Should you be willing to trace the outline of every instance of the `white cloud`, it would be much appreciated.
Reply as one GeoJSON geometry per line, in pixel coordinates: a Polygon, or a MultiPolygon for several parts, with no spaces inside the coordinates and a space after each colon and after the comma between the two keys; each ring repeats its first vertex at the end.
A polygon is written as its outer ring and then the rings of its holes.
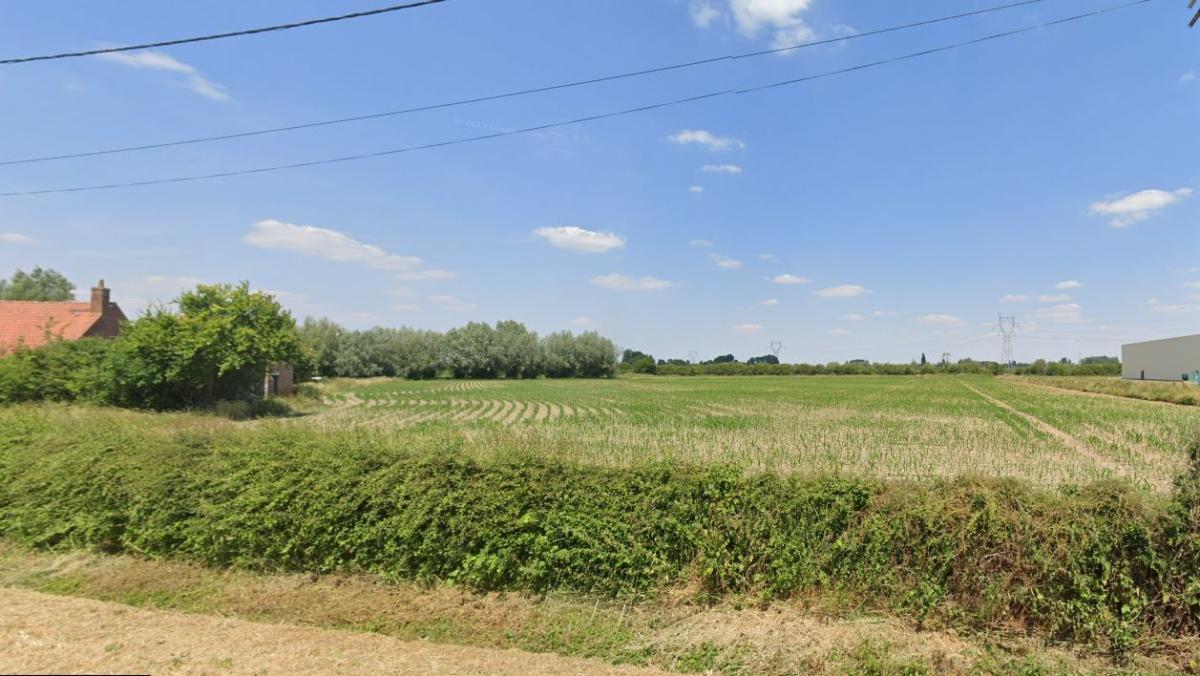
{"type": "Polygon", "coordinates": [[[873,317],[895,317],[899,315],[899,313],[894,311],[885,311],[877,310],[873,312],[873,317]]]}
{"type": "Polygon", "coordinates": [[[1071,301],[1071,296],[1067,294],[1043,294],[1038,296],[1038,302],[1045,303],[1065,303],[1071,301]]]}
{"type": "Polygon", "coordinates": [[[851,298],[861,296],[869,292],[865,287],[858,285],[840,285],[813,292],[813,295],[821,298],[830,299],[851,298]]]}
{"type": "Polygon", "coordinates": [[[694,239],[689,242],[689,246],[693,247],[702,248],[708,248],[713,246],[713,242],[708,240],[700,239],[694,239]]]}
{"type": "Polygon", "coordinates": [[[690,7],[690,13],[693,23],[701,28],[707,28],[718,17],[720,13],[712,4],[709,0],[692,0],[690,7]]]}
{"type": "Polygon", "coordinates": [[[779,305],[779,300],[774,298],[770,298],[762,301],[760,301],[759,305],[771,307],[779,305]]]}
{"type": "Polygon", "coordinates": [[[690,193],[697,194],[701,194],[704,192],[704,188],[701,186],[690,186],[688,190],[690,193]]]}
{"type": "Polygon", "coordinates": [[[144,278],[144,282],[148,285],[161,288],[163,287],[183,289],[192,288],[204,282],[201,278],[190,276],[176,276],[152,275],[144,278]]]}
{"type": "Polygon", "coordinates": [[[739,269],[744,265],[743,261],[729,258],[718,254],[711,254],[710,259],[714,262],[717,267],[724,269],[739,269]]]}
{"type": "Polygon", "coordinates": [[[1182,200],[1190,196],[1194,190],[1185,187],[1172,191],[1157,189],[1147,189],[1112,200],[1095,202],[1089,207],[1093,214],[1112,216],[1109,224],[1120,229],[1150,217],[1154,213],[1182,200]]]}
{"type": "Polygon", "coordinates": [[[731,329],[735,332],[745,334],[761,332],[764,327],[758,324],[748,323],[736,326],[731,329]]]}
{"type": "Polygon", "coordinates": [[[1191,82],[1197,80],[1198,75],[1196,71],[1190,71],[1182,74],[1179,79],[1179,83],[1186,83],[1191,82]]]}
{"type": "Polygon", "coordinates": [[[1030,301],[1030,296],[1023,294],[1007,294],[1001,298],[1000,303],[1004,304],[1023,303],[1030,301]]]}
{"type": "Polygon", "coordinates": [[[533,234],[549,242],[552,246],[575,251],[589,253],[604,253],[625,247],[625,239],[621,236],[614,233],[592,231],[574,226],[562,226],[560,227],[544,227],[534,230],[533,234]]]}
{"type": "Polygon", "coordinates": [[[706,130],[696,130],[686,129],[667,137],[669,141],[681,145],[700,145],[710,150],[719,151],[735,149],[743,149],[747,146],[742,140],[732,137],[726,137],[718,136],[706,130]]]}
{"type": "Polygon", "coordinates": [[[809,278],[788,273],[779,275],[772,278],[773,283],[784,285],[798,285],[810,283],[812,280],[809,278]]]}
{"type": "Polygon", "coordinates": [[[426,281],[439,281],[452,280],[458,277],[457,273],[442,269],[426,269],[415,271],[401,273],[397,274],[397,279],[403,281],[413,281],[417,282],[426,281]]]}
{"type": "Polygon", "coordinates": [[[20,233],[5,232],[7,233],[0,233],[0,243],[13,244],[29,246],[36,246],[42,244],[39,240],[20,233]]]}
{"type": "Polygon", "coordinates": [[[760,254],[759,257],[762,260],[767,261],[771,261],[776,259],[778,257],[774,254],[766,253],[764,254],[760,254]]]}
{"type": "Polygon", "coordinates": [[[259,248],[290,251],[337,262],[360,263],[372,268],[406,272],[413,272],[423,264],[421,258],[390,253],[377,246],[359,242],[343,232],[306,225],[296,225],[271,219],[257,222],[243,238],[245,242],[259,248]]]}
{"type": "Polygon", "coordinates": [[[1152,298],[1147,301],[1153,312],[1171,315],[1185,315],[1200,312],[1200,305],[1172,304],[1163,304],[1158,298],[1152,298]]]}
{"type": "Polygon", "coordinates": [[[162,52],[150,51],[140,51],[138,52],[116,52],[97,55],[97,58],[134,69],[164,71],[186,76],[179,84],[197,94],[214,101],[225,102],[231,98],[224,86],[206,78],[194,67],[162,52]]]}
{"type": "Polygon", "coordinates": [[[1082,288],[1084,285],[1080,282],[1076,280],[1066,280],[1055,285],[1055,288],[1061,290],[1072,290],[1082,288]]]}
{"type": "Polygon", "coordinates": [[[741,174],[744,170],[740,165],[732,164],[709,164],[702,167],[703,171],[711,173],[723,173],[733,175],[741,174]]]}
{"type": "Polygon", "coordinates": [[[446,309],[456,311],[468,312],[478,309],[478,305],[463,300],[451,295],[435,295],[427,297],[427,301],[446,309]]]}
{"type": "Polygon", "coordinates": [[[1192,281],[1190,282],[1186,282],[1181,285],[1185,288],[1200,289],[1200,281],[1192,281]]]}
{"type": "Polygon", "coordinates": [[[612,273],[590,279],[590,283],[600,287],[624,291],[651,291],[677,287],[679,284],[650,276],[636,278],[616,273],[612,273]]]}
{"type": "Polygon", "coordinates": [[[1066,303],[1037,309],[1031,315],[1033,319],[1058,324],[1069,324],[1080,323],[1083,321],[1082,308],[1079,304],[1073,303],[1066,303]]]}
{"type": "Polygon", "coordinates": [[[853,313],[851,314],[843,315],[841,319],[848,321],[863,321],[867,318],[861,314],[853,313]]]}
{"type": "Polygon", "coordinates": [[[579,327],[585,327],[594,325],[594,321],[589,317],[585,316],[581,316],[570,321],[569,323],[574,326],[579,327]]]}
{"type": "Polygon", "coordinates": [[[811,6],[811,0],[728,0],[736,26],[745,37],[753,39],[765,30],[773,31],[773,45],[777,47],[813,39],[814,34],[801,16],[811,6]]]}
{"type": "Polygon", "coordinates": [[[958,327],[965,326],[965,321],[956,316],[945,314],[929,314],[914,319],[917,323],[931,326],[954,327],[958,327]]]}

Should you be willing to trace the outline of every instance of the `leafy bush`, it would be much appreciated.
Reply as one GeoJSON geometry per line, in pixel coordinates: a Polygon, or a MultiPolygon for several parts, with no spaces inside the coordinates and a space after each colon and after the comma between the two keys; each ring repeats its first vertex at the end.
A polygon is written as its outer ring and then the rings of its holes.
{"type": "Polygon", "coordinates": [[[0,403],[28,401],[78,401],[101,404],[161,409],[211,405],[217,401],[252,397],[260,388],[268,362],[302,360],[292,317],[269,295],[250,291],[246,283],[238,285],[202,285],[178,297],[179,314],[159,307],[127,325],[119,338],[112,340],[88,339],[71,342],[56,341],[35,349],[19,348],[0,361],[0,403]]]}
{"type": "Polygon", "coordinates": [[[310,430],[272,424],[251,430],[147,434],[132,426],[65,426],[37,408],[0,411],[0,536],[47,548],[88,546],[183,558],[220,566],[306,571],[372,571],[394,578],[448,582],[482,590],[569,589],[617,594],[651,591],[696,580],[706,593],[746,592],[778,597],[815,590],[838,590],[926,619],[941,618],[982,627],[1020,624],[1060,637],[1093,642],[1120,652],[1148,632],[1184,633],[1200,629],[1200,469],[1182,478],[1170,503],[1120,483],[1106,482],[1062,492],[1040,491],[1018,482],[963,479],[916,484],[828,478],[744,474],[731,468],[661,466],[603,469],[521,458],[482,463],[456,458],[451,448],[405,451],[388,438],[359,431],[313,436],[310,430]]]}

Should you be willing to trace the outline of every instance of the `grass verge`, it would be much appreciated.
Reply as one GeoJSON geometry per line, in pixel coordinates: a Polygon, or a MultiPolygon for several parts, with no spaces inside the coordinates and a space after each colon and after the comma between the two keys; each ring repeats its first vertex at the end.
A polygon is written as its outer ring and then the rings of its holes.
{"type": "Polygon", "coordinates": [[[631,601],[687,586],[705,603],[746,596],[762,603],[811,595],[872,599],[866,608],[911,618],[921,628],[956,627],[982,632],[1004,626],[1105,651],[1120,659],[1195,633],[1200,625],[1200,471],[1182,476],[1170,500],[1115,481],[1046,492],[1015,481],[964,479],[916,483],[748,474],[734,468],[660,466],[606,469],[517,457],[482,462],[457,458],[451,446],[434,455],[407,451],[381,437],[274,427],[227,435],[196,430],[160,435],[134,429],[47,428],[47,418],[6,416],[0,431],[0,536],[47,551],[92,548],[252,571],[374,574],[386,579],[491,591],[561,592],[631,601]]]}
{"type": "Polygon", "coordinates": [[[1157,382],[1125,380],[1113,377],[1055,377],[1023,376],[1017,380],[1045,386],[1091,393],[1192,406],[1200,406],[1200,387],[1193,383],[1179,382],[1157,382]]]}
{"type": "Polygon", "coordinates": [[[858,612],[846,598],[812,597],[763,605],[756,599],[736,595],[713,605],[697,603],[693,593],[678,589],[636,602],[562,593],[538,595],[495,593],[477,594],[441,586],[390,583],[368,575],[257,574],[121,555],[103,555],[80,551],[57,554],[40,552],[0,539],[0,585],[127,604],[144,608],[233,617],[245,620],[377,633],[409,640],[559,654],[682,672],[770,673],[1167,673],[1185,666],[1196,643],[1178,642],[1152,656],[1134,655],[1123,669],[1104,658],[1080,656],[1006,630],[966,636],[951,630],[919,630],[912,622],[885,615],[858,612]]]}

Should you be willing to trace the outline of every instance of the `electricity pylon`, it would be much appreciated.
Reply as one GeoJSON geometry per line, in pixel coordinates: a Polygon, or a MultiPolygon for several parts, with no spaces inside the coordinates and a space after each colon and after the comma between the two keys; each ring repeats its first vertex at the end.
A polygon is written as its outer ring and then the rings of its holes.
{"type": "Polygon", "coordinates": [[[1007,316],[999,315],[998,322],[995,328],[1000,332],[1002,339],[1002,346],[1001,363],[1006,367],[1011,366],[1014,362],[1014,338],[1019,328],[1016,322],[1015,316],[1007,316]]]}

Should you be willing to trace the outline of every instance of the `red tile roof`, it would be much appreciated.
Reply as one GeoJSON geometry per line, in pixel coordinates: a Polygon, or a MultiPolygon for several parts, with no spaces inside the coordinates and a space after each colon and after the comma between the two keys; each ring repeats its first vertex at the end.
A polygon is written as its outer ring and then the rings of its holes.
{"type": "MultiPolygon", "coordinates": [[[[76,340],[86,336],[105,315],[100,312],[92,312],[90,302],[0,301],[0,349],[11,350],[19,344],[32,348],[46,344],[48,336],[52,339],[76,340]]],[[[126,318],[115,303],[109,303],[108,313],[117,315],[121,321],[126,318]]]]}

